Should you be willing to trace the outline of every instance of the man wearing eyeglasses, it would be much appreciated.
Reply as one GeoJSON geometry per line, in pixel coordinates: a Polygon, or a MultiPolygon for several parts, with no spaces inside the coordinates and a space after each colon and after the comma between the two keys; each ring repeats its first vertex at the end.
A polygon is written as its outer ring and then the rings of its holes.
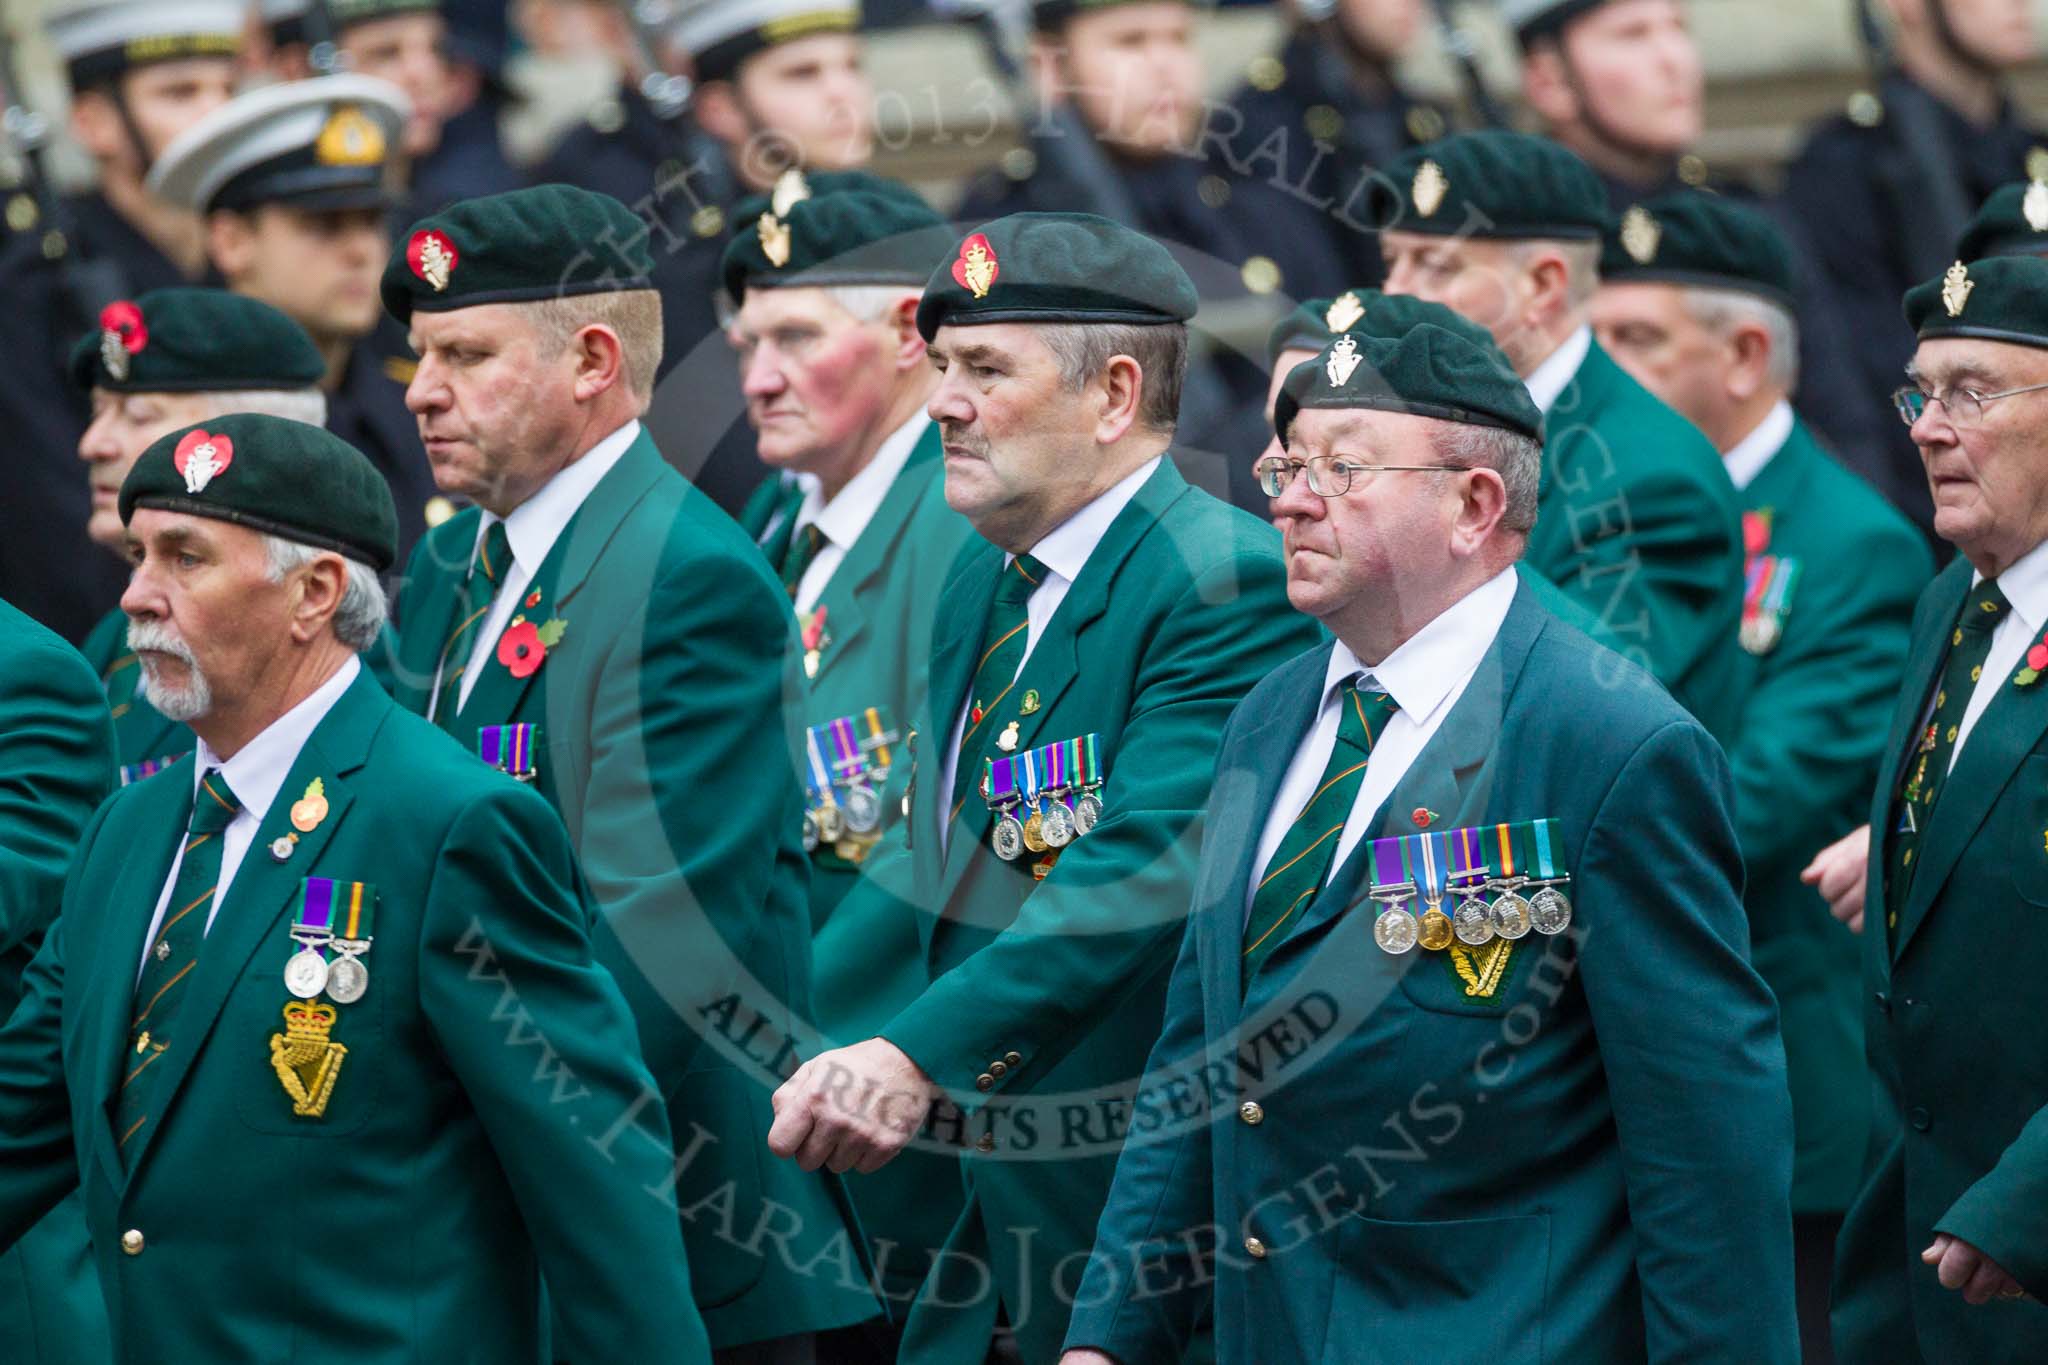
{"type": "Polygon", "coordinates": [[[2037,984],[2048,970],[2048,767],[2048,454],[2048,260],[2006,256],[1952,267],[1906,294],[1905,314],[1920,339],[1896,402],[1926,467],[1938,533],[1962,552],[1921,596],[1871,812],[1872,827],[1826,850],[1809,873],[1863,937],[1866,1052],[1873,1083],[1872,1140],[1838,1246],[1833,1318],[1836,1353],[1842,1361],[2030,1361],[2048,1359],[2048,1200],[2048,1032],[2037,984]]]}
{"type": "Polygon", "coordinates": [[[1224,732],[1192,909],[1137,1111],[1172,1117],[1134,1125],[1076,1302],[1065,1365],[1142,1365],[1179,1360],[1194,1324],[1213,1303],[1218,1360],[1401,1365],[1417,1361],[1795,1361],[1788,1207],[1791,1129],[1775,1006],[1749,961],[1729,774],[1721,749],[1651,678],[1550,614],[1514,571],[1537,516],[1541,412],[1493,343],[1437,305],[1389,299],[1286,379],[1275,416],[1287,452],[1259,462],[1287,548],[1289,602],[1337,636],[1271,673],[1237,708],[1224,732]]]}
{"type": "Polygon", "coordinates": [[[1868,1083],[1861,1069],[1863,1009],[1855,940],[1797,875],[1814,849],[1862,823],[1902,669],[1913,603],[1935,570],[1917,530],[1868,485],[1834,461],[1788,404],[1800,356],[1790,248],[1768,218],[1728,197],[1680,191],[1642,203],[1628,242],[1609,232],[1592,322],[1607,352],[1714,441],[1743,499],[1747,587],[1739,640],[1752,662],[1737,735],[1730,747],[1754,961],[1779,1002],[1795,1115],[1794,1239],[1803,1357],[1811,1365],[1829,1361],[1829,1291],[1836,1234],[1855,1186],[1867,1129],[1868,1083]]]}

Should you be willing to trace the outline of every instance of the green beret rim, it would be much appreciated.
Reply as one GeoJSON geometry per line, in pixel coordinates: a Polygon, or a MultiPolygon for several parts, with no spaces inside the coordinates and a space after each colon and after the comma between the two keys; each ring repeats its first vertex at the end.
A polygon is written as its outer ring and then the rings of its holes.
{"type": "Polygon", "coordinates": [[[395,314],[401,318],[415,311],[439,313],[498,303],[529,302],[613,292],[631,292],[654,289],[655,285],[650,277],[634,276],[623,280],[589,281],[441,296],[423,296],[405,295],[406,314],[395,314]]]}
{"type": "Polygon", "coordinates": [[[234,508],[190,498],[159,495],[147,495],[122,500],[121,513],[125,524],[132,519],[133,511],[140,508],[177,512],[231,523],[316,549],[334,552],[361,563],[380,573],[389,568],[393,559],[375,553],[367,547],[345,542],[234,508]]]}
{"type": "Polygon", "coordinates": [[[1792,297],[1783,291],[1748,276],[1653,266],[1638,267],[1632,265],[1624,270],[1603,272],[1600,279],[1605,283],[1662,283],[1728,290],[1756,295],[1796,315],[1797,307],[1792,297]]]}
{"type": "Polygon", "coordinates": [[[778,273],[750,273],[743,281],[744,288],[749,289],[860,286],[868,285],[889,286],[899,285],[921,291],[929,279],[929,272],[922,269],[849,269],[839,270],[825,266],[793,275],[778,273]]]}
{"type": "Polygon", "coordinates": [[[1932,321],[1922,325],[1917,334],[1920,339],[1960,338],[1989,340],[2026,346],[2038,349],[2048,349],[2048,333],[2026,333],[2000,328],[1945,322],[1932,321]]]}
{"type": "MultiPolygon", "coordinates": [[[[1516,433],[1541,442],[1541,432],[1478,410],[1426,401],[1408,400],[1395,395],[1364,394],[1347,400],[1342,406],[1316,405],[1319,410],[1340,411],[1363,409],[1410,414],[1470,425],[1484,426],[1516,433]]],[[[1284,393],[1276,405],[1276,419],[1281,403],[1289,408],[1284,424],[1276,421],[1277,432],[1284,445],[1294,422],[1302,410],[1298,400],[1284,393]]]]}
{"type": "Polygon", "coordinates": [[[1187,319],[1162,316],[1155,311],[1114,309],[1062,309],[1044,308],[968,309],[948,308],[934,321],[933,334],[941,327],[949,325],[962,326],[1019,322],[1058,323],[1066,322],[1099,323],[1152,326],[1186,325],[1187,319]]]}
{"type": "Polygon", "coordinates": [[[77,369],[71,374],[75,384],[82,389],[97,388],[114,393],[295,392],[318,387],[318,380],[311,379],[301,382],[284,382],[274,376],[258,378],[185,378],[139,381],[113,381],[95,356],[92,367],[96,372],[80,385],[77,369]]]}
{"type": "Polygon", "coordinates": [[[1433,222],[1416,215],[1412,221],[1406,216],[1380,225],[1381,231],[1402,231],[1435,236],[1514,241],[1539,240],[1579,241],[1599,239],[1603,236],[1601,227],[1585,224],[1561,225],[1557,224],[1515,225],[1506,229],[1491,229],[1453,224],[1448,217],[1433,222]]]}

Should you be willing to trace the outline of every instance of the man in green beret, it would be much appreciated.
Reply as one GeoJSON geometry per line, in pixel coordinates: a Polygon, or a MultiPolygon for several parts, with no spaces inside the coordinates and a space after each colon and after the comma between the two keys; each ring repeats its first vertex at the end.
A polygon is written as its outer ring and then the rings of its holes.
{"type": "MultiPolygon", "coordinates": [[[[220,290],[178,287],[111,303],[101,315],[100,326],[77,341],[70,355],[70,384],[90,398],[92,420],[77,445],[91,491],[92,508],[86,531],[97,544],[127,564],[128,536],[116,506],[120,488],[144,449],[168,432],[225,412],[257,412],[319,426],[325,422],[326,399],[317,386],[326,369],[317,349],[299,325],[267,304],[220,290]]],[[[114,721],[120,786],[150,774],[193,749],[193,732],[156,711],[142,691],[140,658],[128,645],[129,616],[117,606],[88,635],[81,650],[101,678],[114,721]]]]}
{"type": "Polygon", "coordinates": [[[1735,633],[1741,609],[1742,565],[1738,499],[1715,451],[1699,432],[1620,369],[1592,336],[1587,313],[1598,282],[1600,235],[1608,217],[1599,180],[1577,156],[1544,139],[1504,131],[1456,135],[1415,150],[1385,170],[1378,207],[1390,292],[1441,302],[1490,331],[1544,413],[1546,458],[1537,519],[1524,548],[1524,561],[1598,616],[1623,654],[1648,668],[1719,740],[1733,737],[1741,663],[1735,633]]]}
{"type": "Polygon", "coordinates": [[[2048,434],[2040,413],[2048,381],[2048,260],[2010,255],[1951,267],[1906,294],[1906,319],[1920,339],[1896,403],[1926,464],[1938,531],[1961,552],[1921,595],[1872,804],[1870,827],[1825,850],[1808,873],[1863,939],[1864,1028],[1873,1100],[1871,1141],[1838,1248],[1833,1312],[1836,1358],[1846,1361],[2021,1361],[2048,1357],[2048,1217],[2033,1193],[2048,1176],[2048,1123],[2033,1059],[2044,1029],[2030,980],[2048,966],[2025,918],[2048,904],[2048,823],[2040,778],[2048,761],[2048,644],[2048,434]]]}
{"type": "MultiPolygon", "coordinates": [[[[909,188],[858,172],[789,174],[774,194],[744,201],[724,259],[725,288],[741,304],[727,335],[739,355],[740,379],[761,458],[772,469],[739,518],[766,555],[794,606],[811,696],[805,726],[818,740],[808,784],[814,1020],[827,1039],[850,1042],[869,1037],[922,991],[927,981],[915,917],[888,897],[842,903],[878,840],[897,821],[910,767],[901,741],[924,704],[933,619],[948,570],[974,529],[946,504],[940,436],[924,407],[937,382],[914,318],[926,277],[953,239],[941,220],[909,188]]],[[[961,1209],[952,1161],[920,1151],[850,1186],[866,1234],[891,1249],[878,1267],[890,1298],[907,1305],[961,1209]]]]}
{"type": "Polygon", "coordinates": [[[1127,1103],[1160,1018],[1164,972],[1189,890],[1216,738],[1225,714],[1267,670],[1314,639],[1314,626],[1282,609],[1280,544],[1268,527],[1186,484],[1170,456],[1195,288],[1159,243],[1090,214],[1023,214],[989,223],[953,243],[928,281],[915,319],[940,380],[927,405],[943,441],[946,501],[978,530],[940,589],[924,711],[915,724],[907,818],[887,835],[839,913],[885,898],[916,917],[928,985],[868,1039],[812,1058],[778,1093],[771,1148],[806,1168],[879,1170],[912,1142],[938,1099],[940,1139],[965,1139],[966,1208],[909,1314],[903,1361],[980,1360],[1001,1313],[1027,1361],[1055,1356],[1073,1298],[1073,1257],[1085,1255],[1110,1181],[1127,1103]]]}
{"type": "Polygon", "coordinates": [[[1500,1360],[1795,1362],[1787,1201],[1790,1116],[1773,1000],[1748,961],[1728,769],[1716,742],[1645,674],[1546,612],[1514,568],[1538,512],[1542,416],[1521,382],[1445,311],[1391,336],[1345,334],[1287,378],[1275,418],[1287,452],[1259,462],[1286,543],[1289,603],[1337,637],[1278,668],[1237,707],[1223,734],[1186,929],[1127,1143],[1066,1338],[1068,1365],[1167,1365],[1212,1308],[1220,1362],[1500,1360]]]}
{"type": "MultiPolygon", "coordinates": [[[[72,856],[95,808],[113,787],[114,748],[106,702],[90,671],[69,644],[0,599],[0,1021],[12,1013],[23,997],[22,975],[55,922],[72,856]]],[[[10,1361],[23,1365],[102,1365],[110,1356],[105,1303],[77,1195],[69,1193],[0,1256],[0,1333],[10,1361]]]]}
{"type": "MultiPolygon", "coordinates": [[[[384,305],[409,331],[421,365],[407,393],[440,488],[475,502],[420,542],[400,596],[397,696],[486,761],[529,780],[563,815],[602,916],[597,951],[624,986],[668,1115],[648,1131],[697,1133],[674,1177],[696,1289],[714,1345],[740,1359],[800,1359],[810,1334],[863,1321],[876,1312],[839,1182],[762,1159],[773,1089],[794,1066],[809,1008],[810,933],[800,757],[806,694],[788,596],[746,534],[666,463],[639,421],[650,401],[663,333],[644,224],[616,199],[556,184],[462,203],[413,225],[382,277],[384,305]]],[[[621,1125],[620,1145],[640,1142],[638,1119],[621,1125]]]]}
{"type": "Polygon", "coordinates": [[[452,503],[437,494],[403,395],[413,362],[400,332],[381,316],[376,284],[393,247],[386,217],[399,188],[398,140],[410,105],[397,87],[372,77],[349,74],[261,87],[239,96],[178,138],[152,169],[149,182],[155,193],[204,215],[209,258],[231,290],[278,307],[306,330],[322,353],[329,429],[370,458],[386,476],[399,509],[403,556],[430,525],[452,513],[452,503]]]}
{"type": "Polygon", "coordinates": [[[1856,1184],[1867,1129],[1868,1085],[1861,1068],[1863,996],[1853,938],[1798,876],[1813,852],[1863,823],[1889,715],[1901,681],[1912,606],[1935,569],[1913,525],[1824,451],[1788,401],[1798,378],[1792,253],[1769,219],[1727,198],[1682,191],[1629,209],[1606,244],[1592,320],[1602,343],[1621,365],[1710,436],[1742,497],[1746,570],[1740,642],[1754,662],[1729,756],[1735,777],[1737,828],[1746,866],[1753,961],[1778,999],[1794,1107],[1796,1145],[1792,1196],[1803,1354],[1811,1361],[1828,1359],[1828,1298],[1836,1233],[1856,1184]]]}
{"type": "Polygon", "coordinates": [[[472,761],[433,727],[397,707],[356,659],[380,631],[397,521],[387,487],[368,459],[320,428],[257,414],[227,414],[164,435],[138,459],[119,496],[135,570],[124,599],[151,703],[198,734],[198,752],[102,804],[78,842],[55,925],[26,972],[23,1001],[0,1034],[0,1245],[10,1244],[68,1191],[81,1188],[119,1359],[306,1361],[352,1355],[535,1361],[550,1336],[539,1285],[545,1277],[555,1359],[708,1361],[669,1191],[675,1159],[657,1104],[636,1144],[603,1139],[655,1093],[617,985],[593,958],[593,914],[562,824],[542,799],[472,761]]]}

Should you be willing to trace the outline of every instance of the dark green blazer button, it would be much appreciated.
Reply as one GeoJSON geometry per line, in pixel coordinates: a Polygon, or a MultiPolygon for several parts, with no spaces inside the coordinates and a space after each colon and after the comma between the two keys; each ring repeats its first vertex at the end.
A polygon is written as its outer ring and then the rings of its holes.
{"type": "Polygon", "coordinates": [[[1910,1124],[1916,1131],[1927,1132],[1931,1126],[1931,1117],[1925,1107],[1915,1106],[1908,1112],[1908,1120],[1910,1124]]]}
{"type": "Polygon", "coordinates": [[[1886,992],[1880,991],[1874,994],[1874,1002],[1879,1012],[1889,1017],[1891,1011],[1890,1000],[1886,992]]]}

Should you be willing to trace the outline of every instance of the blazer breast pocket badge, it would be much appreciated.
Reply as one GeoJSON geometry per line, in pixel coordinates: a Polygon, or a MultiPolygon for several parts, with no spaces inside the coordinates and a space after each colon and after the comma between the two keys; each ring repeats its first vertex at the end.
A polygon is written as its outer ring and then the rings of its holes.
{"type": "Polygon", "coordinates": [[[1419,946],[1427,952],[1442,952],[1467,997],[1491,1000],[1506,982],[1515,944],[1533,931],[1549,937],[1566,931],[1572,919],[1572,905],[1563,888],[1571,878],[1559,868],[1555,849],[1556,821],[1547,818],[1375,839],[1370,850],[1373,881],[1367,895],[1380,906],[1372,926],[1376,944],[1388,954],[1404,954],[1419,946]]]}

